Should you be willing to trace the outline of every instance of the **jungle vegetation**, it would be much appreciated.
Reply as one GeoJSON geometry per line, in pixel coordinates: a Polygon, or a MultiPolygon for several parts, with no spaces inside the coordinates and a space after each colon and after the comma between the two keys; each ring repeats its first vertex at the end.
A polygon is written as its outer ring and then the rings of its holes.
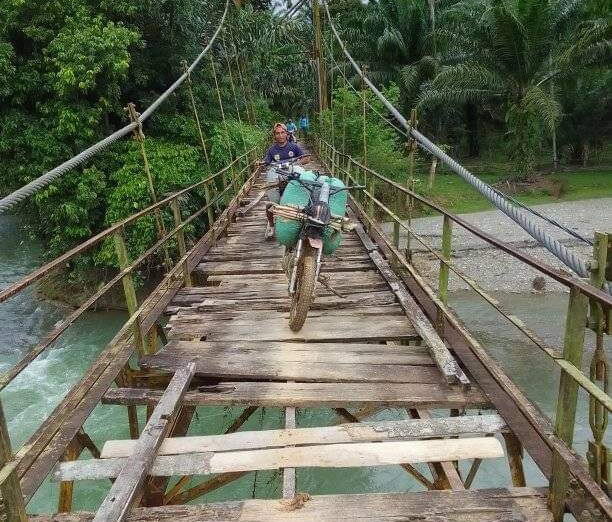
{"type": "MultiPolygon", "coordinates": [[[[329,3],[334,21],[356,60],[406,116],[416,107],[420,128],[465,162],[478,165],[488,161],[505,165],[504,173],[516,181],[562,165],[590,165],[609,143],[612,132],[612,11],[607,0],[369,0],[334,0],[329,3]]],[[[132,101],[142,111],[182,73],[182,60],[191,61],[210,37],[219,19],[223,3],[213,0],[178,0],[131,2],[124,0],[6,0],[0,9],[0,195],[25,184],[126,123],[125,105],[132,101]]],[[[308,3],[292,17],[282,20],[283,7],[260,0],[230,10],[229,19],[212,52],[231,138],[229,151],[209,59],[192,75],[194,92],[211,155],[211,171],[222,166],[245,145],[266,142],[271,122],[308,113],[316,128],[357,158],[363,153],[362,98],[387,117],[382,105],[362,89],[361,82],[346,63],[321,10],[330,107],[318,117],[313,110],[317,105],[312,53],[313,31],[308,3]],[[228,61],[238,94],[234,96],[228,72],[228,61]]],[[[47,256],[56,256],[115,221],[151,204],[136,142],[124,140],[40,192],[20,208],[33,234],[44,241],[47,256]]],[[[181,88],[146,125],[144,129],[157,191],[161,196],[200,179],[210,170],[203,160],[187,95],[181,88]]],[[[406,173],[405,140],[371,109],[366,117],[368,164],[399,180],[406,173]]],[[[116,264],[111,245],[104,245],[75,268],[111,268],[116,264]]],[[[155,238],[153,221],[133,232],[129,247],[136,253],[155,238]]]]}

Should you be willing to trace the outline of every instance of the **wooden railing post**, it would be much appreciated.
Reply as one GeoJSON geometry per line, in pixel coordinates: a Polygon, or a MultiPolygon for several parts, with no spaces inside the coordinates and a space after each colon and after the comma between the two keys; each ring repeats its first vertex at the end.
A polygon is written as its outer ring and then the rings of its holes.
{"type": "MultiPolygon", "coordinates": [[[[591,475],[605,491],[611,486],[612,479],[611,462],[609,457],[610,451],[604,443],[608,422],[608,410],[593,396],[589,394],[589,422],[594,440],[588,442],[587,458],[591,475]]],[[[604,348],[604,336],[606,332],[606,320],[603,309],[600,304],[591,300],[589,326],[595,333],[595,349],[592,356],[589,375],[592,382],[599,384],[605,393],[609,393],[609,366],[606,352],[604,348]]],[[[601,288],[606,280],[606,273],[612,265],[612,259],[608,259],[608,255],[611,244],[612,236],[605,233],[594,232],[593,260],[591,264],[590,283],[597,288],[601,288]]],[[[612,328],[612,325],[608,324],[608,328],[612,328]]]]}
{"type": "MultiPolygon", "coordinates": [[[[122,279],[126,303],[130,317],[134,315],[138,308],[138,303],[133,278],[131,273],[127,273],[122,279]]],[[[123,235],[123,229],[118,229],[114,234],[115,248],[120,269],[123,270],[129,266],[129,259],[127,250],[123,235]]],[[[134,341],[140,357],[145,356],[144,345],[141,330],[140,318],[137,318],[134,323],[133,331],[134,341]]]]}
{"type": "MultiPolygon", "coordinates": [[[[406,183],[407,189],[413,191],[414,189],[414,169],[415,165],[416,141],[412,139],[408,142],[409,148],[410,146],[408,161],[408,173],[406,183]]],[[[408,228],[411,226],[412,213],[414,202],[411,194],[406,195],[407,219],[408,228]]],[[[411,236],[409,232],[406,237],[406,246],[405,255],[406,259],[410,261],[412,256],[411,247],[411,236]]],[[[411,128],[416,128],[417,124],[417,116],[416,109],[411,110],[410,124],[411,128]]]]}
{"type": "MultiPolygon", "coordinates": [[[[564,338],[563,358],[577,368],[581,368],[588,304],[588,299],[573,286],[570,291],[564,338]]],[[[562,440],[570,447],[572,446],[574,431],[576,412],[578,384],[568,373],[562,370],[561,372],[554,430],[556,436],[562,440]]],[[[559,454],[553,450],[552,469],[549,503],[555,522],[562,522],[565,510],[566,493],[569,481],[567,464],[559,454]]]]}
{"type": "Polygon", "coordinates": [[[212,228],[215,220],[214,216],[214,212],[210,190],[210,182],[204,185],[205,203],[207,207],[208,229],[212,228]]]}
{"type": "Polygon", "coordinates": [[[441,254],[444,260],[440,262],[438,288],[438,295],[441,301],[447,305],[449,274],[449,267],[444,261],[450,262],[451,252],[452,222],[449,217],[445,215],[443,219],[442,235],[441,250],[441,254]]]}
{"type": "MultiPolygon", "coordinates": [[[[399,250],[400,236],[400,223],[394,219],[393,224],[393,243],[395,248],[399,250]]],[[[395,211],[396,215],[400,216],[400,199],[401,195],[399,191],[395,189],[395,195],[394,199],[395,207],[395,211]]]]}
{"type": "MultiPolygon", "coordinates": [[[[184,230],[182,227],[177,233],[177,241],[180,259],[185,257],[187,251],[186,247],[184,230]]],[[[179,227],[182,223],[179,201],[176,198],[172,200],[171,205],[174,220],[175,228],[179,227]]],[[[183,263],[183,269],[184,287],[191,287],[192,285],[191,277],[189,271],[186,260],[183,263]]]]}
{"type": "MultiPolygon", "coordinates": [[[[18,477],[16,471],[12,471],[0,486],[0,490],[7,522],[27,522],[28,518],[26,514],[24,501],[18,477]]],[[[1,402],[0,403],[0,468],[9,463],[13,458],[9,433],[1,402]]]]}

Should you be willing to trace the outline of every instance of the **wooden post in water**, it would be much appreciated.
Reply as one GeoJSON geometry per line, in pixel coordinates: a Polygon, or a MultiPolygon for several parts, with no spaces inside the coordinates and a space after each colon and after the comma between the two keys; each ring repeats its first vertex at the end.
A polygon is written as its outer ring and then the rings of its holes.
{"type": "MultiPolygon", "coordinates": [[[[131,273],[127,273],[122,279],[126,303],[130,317],[134,315],[138,308],[138,302],[132,275],[131,273]]],[[[115,249],[121,271],[129,266],[129,259],[127,250],[123,236],[123,229],[119,229],[114,234],[115,249]]],[[[140,317],[134,320],[133,331],[134,342],[138,353],[139,359],[149,353],[150,347],[142,337],[140,317]]],[[[135,406],[127,405],[130,434],[131,438],[138,438],[139,429],[138,424],[137,411],[135,406]]],[[[118,377],[118,384],[127,386],[131,385],[131,380],[127,372],[130,368],[126,368],[118,377]]]]}
{"type": "MultiPolygon", "coordinates": [[[[59,486],[58,513],[69,513],[72,508],[73,493],[74,485],[74,481],[62,481],[59,486]]],[[[77,437],[75,436],[66,449],[60,461],[62,462],[73,461],[77,459],[83,449],[77,437]]]]}
{"type": "MultiPolygon", "coordinates": [[[[565,331],[563,353],[563,358],[577,368],[581,367],[588,306],[588,300],[577,288],[571,287],[570,292],[565,331]]],[[[569,374],[562,370],[561,372],[554,430],[556,436],[562,440],[570,447],[572,446],[575,422],[577,399],[578,384],[569,374]]],[[[569,481],[569,471],[565,462],[558,452],[553,450],[552,469],[549,503],[555,522],[562,522],[565,510],[566,491],[569,481]]]]}
{"type": "MultiPolygon", "coordinates": [[[[181,260],[187,253],[185,240],[184,228],[181,228],[177,233],[177,239],[179,254],[181,260]]],[[[181,226],[182,222],[179,201],[175,198],[171,203],[175,227],[181,226]]],[[[183,267],[184,287],[191,287],[192,285],[191,277],[186,262],[183,262],[183,267]]]]}
{"type": "MultiPolygon", "coordinates": [[[[9,473],[0,486],[0,490],[2,497],[7,522],[27,522],[28,518],[26,514],[24,501],[19,480],[14,469],[9,473]]],[[[1,401],[0,404],[0,469],[10,462],[13,458],[10,439],[1,401]]]]}

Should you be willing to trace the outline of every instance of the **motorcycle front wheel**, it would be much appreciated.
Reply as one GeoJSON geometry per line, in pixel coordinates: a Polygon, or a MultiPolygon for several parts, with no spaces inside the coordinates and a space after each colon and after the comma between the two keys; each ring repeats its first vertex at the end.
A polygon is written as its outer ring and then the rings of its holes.
{"type": "Polygon", "coordinates": [[[296,284],[296,288],[292,298],[290,313],[289,324],[290,329],[295,332],[299,331],[302,327],[305,321],[313,299],[316,282],[316,268],[317,250],[308,245],[304,245],[304,250],[298,265],[296,284]]]}

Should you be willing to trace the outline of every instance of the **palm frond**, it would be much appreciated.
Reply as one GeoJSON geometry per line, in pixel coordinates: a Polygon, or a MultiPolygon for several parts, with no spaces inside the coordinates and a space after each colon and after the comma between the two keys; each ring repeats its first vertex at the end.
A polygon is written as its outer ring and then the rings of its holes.
{"type": "Polygon", "coordinates": [[[535,116],[551,130],[554,129],[561,116],[561,106],[554,94],[549,90],[545,89],[540,86],[536,86],[527,90],[522,100],[522,104],[528,112],[535,116]]]}

